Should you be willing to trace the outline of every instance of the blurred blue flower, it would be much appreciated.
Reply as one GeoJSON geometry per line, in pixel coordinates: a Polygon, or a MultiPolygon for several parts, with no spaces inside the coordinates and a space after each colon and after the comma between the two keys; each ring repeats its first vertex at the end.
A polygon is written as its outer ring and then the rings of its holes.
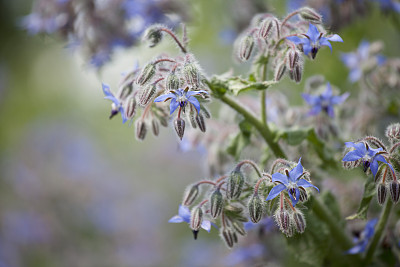
{"type": "MultiPolygon", "coordinates": [[[[370,43],[367,41],[363,40],[360,44],[356,52],[344,53],[342,53],[341,58],[341,59],[346,66],[350,69],[349,80],[353,83],[357,81],[361,78],[363,71],[362,67],[364,62],[370,57],[369,48],[370,50],[370,43]]],[[[380,65],[385,61],[385,57],[381,55],[376,55],[376,60],[378,65],[380,65]]]]}
{"type": "Polygon", "coordinates": [[[382,11],[388,12],[389,11],[394,11],[398,13],[400,13],[400,3],[392,0],[372,0],[378,2],[382,11]]]}
{"type": "Polygon", "coordinates": [[[346,254],[356,254],[364,252],[366,250],[369,240],[373,237],[375,229],[374,228],[378,220],[378,219],[375,218],[368,221],[366,225],[364,230],[361,233],[359,238],[354,240],[356,244],[355,246],[346,251],[346,254]]]}
{"type": "Polygon", "coordinates": [[[254,261],[260,258],[261,258],[264,253],[264,246],[261,244],[257,243],[247,247],[241,247],[235,250],[227,256],[226,261],[226,265],[229,266],[235,266],[241,264],[248,266],[253,265],[250,263],[254,263],[254,261]]]}
{"type": "Polygon", "coordinates": [[[350,148],[355,148],[355,149],[347,153],[344,157],[342,161],[346,162],[353,161],[362,160],[364,169],[364,173],[369,167],[375,177],[379,167],[378,161],[382,162],[388,165],[393,169],[392,167],[381,154],[382,148],[375,149],[371,148],[363,142],[357,143],[350,142],[346,142],[345,145],[350,148]]]}
{"type": "Polygon", "coordinates": [[[318,51],[321,46],[328,46],[331,50],[332,53],[332,47],[329,41],[339,42],[343,42],[342,38],[339,35],[335,34],[330,37],[322,37],[323,33],[319,32],[316,26],[310,23],[309,26],[308,32],[305,34],[301,34],[305,36],[305,38],[301,38],[297,36],[292,36],[285,38],[297,45],[302,45],[305,55],[308,55],[311,51],[311,57],[314,59],[318,51]]]}
{"type": "Polygon", "coordinates": [[[124,109],[121,102],[117,99],[111,91],[109,86],[108,85],[103,83],[102,86],[103,92],[105,96],[104,98],[112,101],[113,103],[113,105],[110,117],[111,118],[120,112],[121,113],[122,121],[124,124],[127,120],[127,119],[125,115],[124,109]]]}
{"type": "Polygon", "coordinates": [[[329,116],[333,118],[334,116],[334,110],[333,106],[339,104],[340,104],[346,100],[349,95],[349,93],[345,93],[339,96],[334,96],[332,93],[332,89],[330,84],[328,81],[325,91],[319,95],[302,94],[303,99],[311,106],[311,111],[310,109],[309,115],[316,115],[320,113],[321,111],[325,111],[329,116]]]}
{"type": "Polygon", "coordinates": [[[195,91],[191,91],[180,89],[179,89],[175,91],[171,91],[170,93],[163,95],[160,96],[155,99],[154,102],[159,102],[166,101],[171,99],[170,108],[170,114],[171,114],[179,107],[183,109],[183,112],[188,102],[190,103],[196,108],[197,112],[200,112],[200,104],[196,97],[194,96],[204,93],[208,94],[207,92],[203,90],[195,91]]]}
{"type": "MultiPolygon", "coordinates": [[[[178,215],[173,216],[168,222],[171,223],[178,223],[185,222],[189,224],[191,215],[189,208],[185,206],[181,205],[179,207],[178,215]]],[[[210,232],[211,228],[211,222],[203,219],[201,226],[202,228],[208,232],[210,232]]]]}
{"type": "Polygon", "coordinates": [[[265,217],[258,222],[259,223],[253,223],[250,219],[248,222],[244,223],[244,229],[247,231],[253,230],[253,229],[257,228],[264,232],[268,232],[272,230],[276,225],[272,217],[265,217]]]}
{"type": "Polygon", "coordinates": [[[289,171],[286,175],[279,173],[272,174],[272,182],[278,182],[279,184],[272,188],[268,195],[266,201],[271,200],[278,196],[281,191],[287,190],[292,201],[292,205],[295,206],[299,200],[300,194],[299,187],[305,188],[308,187],[313,187],[319,191],[320,190],[305,179],[300,179],[304,174],[303,168],[301,164],[301,158],[300,158],[296,167],[289,171]]]}

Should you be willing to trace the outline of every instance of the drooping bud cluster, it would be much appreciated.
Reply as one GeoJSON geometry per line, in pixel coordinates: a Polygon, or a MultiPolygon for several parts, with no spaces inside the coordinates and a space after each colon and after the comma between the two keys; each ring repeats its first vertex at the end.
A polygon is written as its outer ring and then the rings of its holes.
{"type": "Polygon", "coordinates": [[[388,126],[385,133],[386,137],[388,138],[391,143],[395,143],[400,142],[400,123],[396,123],[388,126]]]}

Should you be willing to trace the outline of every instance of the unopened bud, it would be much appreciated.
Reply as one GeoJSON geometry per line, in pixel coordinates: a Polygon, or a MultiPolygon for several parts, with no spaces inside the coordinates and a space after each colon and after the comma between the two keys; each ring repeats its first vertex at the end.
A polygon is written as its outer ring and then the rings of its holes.
{"type": "Polygon", "coordinates": [[[247,61],[250,57],[254,47],[254,37],[251,35],[247,35],[243,37],[242,38],[240,42],[239,53],[239,58],[243,61],[247,61]]]}
{"type": "Polygon", "coordinates": [[[127,99],[124,110],[125,112],[125,116],[127,119],[131,119],[135,116],[136,110],[136,101],[135,97],[132,96],[128,99],[127,99]]]}
{"type": "Polygon", "coordinates": [[[184,134],[185,128],[185,121],[181,118],[176,118],[174,121],[174,127],[177,134],[180,139],[181,141],[182,139],[184,134]]]}
{"type": "Polygon", "coordinates": [[[154,25],[146,29],[143,38],[143,40],[149,42],[149,47],[153,47],[157,45],[162,39],[163,35],[161,29],[162,26],[158,25],[154,25]]]}
{"type": "Polygon", "coordinates": [[[211,203],[210,213],[213,218],[217,218],[221,213],[223,209],[224,201],[224,199],[220,191],[220,189],[216,189],[212,194],[210,198],[210,205],[211,203]]]}
{"type": "Polygon", "coordinates": [[[174,73],[170,73],[166,78],[166,90],[169,91],[174,90],[178,90],[180,87],[180,80],[178,76],[174,73]]]}
{"type": "Polygon", "coordinates": [[[182,204],[185,206],[189,206],[193,204],[193,203],[196,199],[199,194],[199,188],[198,184],[194,184],[187,187],[184,193],[182,204]]]}
{"type": "Polygon", "coordinates": [[[397,203],[399,199],[400,193],[400,183],[397,181],[391,181],[390,186],[389,184],[391,197],[393,203],[397,203]]]}
{"type": "Polygon", "coordinates": [[[288,65],[291,71],[292,70],[293,70],[299,62],[300,54],[298,50],[296,49],[290,49],[288,53],[287,54],[287,59],[288,65]]]}
{"type": "Polygon", "coordinates": [[[275,74],[274,77],[275,81],[277,81],[281,80],[286,71],[287,67],[286,68],[286,64],[285,62],[281,62],[276,66],[275,70],[275,74]]]}
{"type": "Polygon", "coordinates": [[[202,111],[205,117],[205,118],[210,119],[211,118],[211,114],[210,113],[206,108],[202,107],[201,111],[202,111]]]}
{"type": "Polygon", "coordinates": [[[270,34],[271,34],[273,26],[274,21],[270,18],[265,18],[267,19],[262,20],[259,26],[259,32],[258,32],[260,37],[266,39],[267,39],[270,34]]]}
{"type": "Polygon", "coordinates": [[[221,234],[220,232],[221,237],[225,242],[225,244],[229,247],[227,248],[232,248],[234,244],[233,235],[232,231],[228,228],[224,228],[226,227],[222,228],[221,229],[221,234]]]}
{"type": "Polygon", "coordinates": [[[203,132],[207,131],[206,130],[206,126],[204,118],[202,114],[200,113],[198,113],[196,117],[195,117],[197,125],[198,125],[200,130],[203,132]]]}
{"type": "Polygon", "coordinates": [[[303,233],[305,230],[306,225],[303,214],[299,212],[295,212],[293,216],[295,224],[296,229],[299,233],[303,233]]]}
{"type": "Polygon", "coordinates": [[[168,127],[168,121],[166,117],[158,117],[160,124],[165,127],[168,127]]]}
{"type": "Polygon", "coordinates": [[[318,24],[322,23],[322,16],[317,12],[313,9],[308,7],[303,7],[299,10],[299,14],[301,18],[309,22],[318,24]]]}
{"type": "Polygon", "coordinates": [[[298,83],[301,81],[302,75],[302,71],[303,69],[301,64],[297,64],[294,68],[293,70],[289,70],[289,77],[293,80],[298,83]]]}
{"type": "Polygon", "coordinates": [[[259,196],[258,194],[253,194],[250,198],[248,204],[249,215],[252,222],[254,223],[258,223],[261,219],[263,215],[263,201],[259,196]]]}
{"type": "Polygon", "coordinates": [[[190,221],[190,225],[191,229],[197,231],[200,229],[203,219],[203,212],[201,207],[197,206],[192,209],[190,221]]]}
{"type": "Polygon", "coordinates": [[[393,143],[399,142],[400,140],[400,123],[396,123],[388,126],[385,133],[388,139],[393,143]]]}
{"type": "Polygon", "coordinates": [[[232,226],[235,231],[241,235],[244,236],[246,235],[246,231],[245,231],[243,223],[238,221],[234,221],[233,223],[232,221],[232,226]]]}
{"type": "Polygon", "coordinates": [[[386,199],[387,191],[386,185],[384,183],[380,183],[377,188],[377,199],[379,204],[382,205],[383,205],[386,199]]]}
{"type": "Polygon", "coordinates": [[[188,63],[184,65],[183,70],[184,77],[188,85],[193,88],[198,88],[200,85],[200,73],[195,63],[188,63]]]}
{"type": "Polygon", "coordinates": [[[303,202],[307,201],[308,197],[307,193],[304,188],[300,187],[299,190],[300,192],[299,199],[302,203],[303,202]]]}
{"type": "Polygon", "coordinates": [[[290,222],[290,216],[287,210],[279,208],[275,214],[275,219],[281,231],[285,233],[288,232],[290,227],[291,227],[290,222]]]}
{"type": "Polygon", "coordinates": [[[154,76],[156,72],[156,65],[153,63],[149,63],[143,68],[140,74],[137,79],[136,83],[142,86],[149,82],[154,76]]]}
{"type": "Polygon", "coordinates": [[[147,130],[145,122],[142,120],[140,119],[136,121],[136,138],[139,140],[144,140],[147,132],[147,130]]]}
{"type": "Polygon", "coordinates": [[[152,122],[152,131],[155,136],[158,136],[159,132],[159,124],[157,120],[155,119],[153,119],[152,122]]]}
{"type": "Polygon", "coordinates": [[[193,109],[191,109],[191,111],[188,116],[189,118],[190,123],[193,128],[196,129],[197,127],[196,119],[197,115],[197,111],[193,109]]]}
{"type": "Polygon", "coordinates": [[[145,106],[150,103],[152,99],[156,92],[156,88],[157,89],[155,84],[151,84],[146,86],[141,90],[141,93],[139,99],[139,105],[144,106],[145,106]]]}
{"type": "Polygon", "coordinates": [[[245,180],[243,175],[241,171],[236,169],[232,171],[227,181],[227,187],[226,194],[228,199],[235,199],[239,197],[242,191],[242,190],[244,183],[245,180]]]}

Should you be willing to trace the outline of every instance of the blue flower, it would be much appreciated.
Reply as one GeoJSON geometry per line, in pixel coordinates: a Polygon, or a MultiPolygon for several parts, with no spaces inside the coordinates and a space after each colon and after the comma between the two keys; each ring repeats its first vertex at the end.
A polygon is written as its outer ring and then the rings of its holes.
{"type": "Polygon", "coordinates": [[[375,149],[371,148],[367,145],[362,142],[358,143],[346,142],[345,145],[351,148],[355,148],[355,149],[347,153],[344,157],[342,161],[346,162],[353,161],[361,160],[363,162],[364,172],[369,168],[370,168],[375,178],[375,176],[379,167],[378,161],[382,162],[388,165],[393,169],[392,167],[381,154],[382,148],[375,149]]]}
{"type": "Polygon", "coordinates": [[[376,219],[372,219],[367,222],[367,223],[364,230],[361,233],[359,238],[355,240],[356,245],[353,247],[346,251],[346,254],[356,254],[364,252],[366,250],[369,240],[373,237],[375,229],[374,228],[378,220],[376,219]]]}
{"type": "Polygon", "coordinates": [[[312,106],[309,115],[316,115],[320,113],[321,111],[325,111],[329,116],[333,118],[334,116],[334,111],[333,106],[341,103],[345,101],[349,95],[349,93],[345,93],[340,96],[334,96],[332,95],[332,91],[330,83],[328,81],[325,91],[319,95],[302,94],[303,99],[311,106],[312,106]]]}
{"type": "Polygon", "coordinates": [[[204,93],[208,94],[207,92],[203,90],[195,91],[188,91],[188,88],[184,89],[186,90],[180,89],[179,89],[175,91],[170,91],[170,93],[163,95],[160,96],[155,99],[154,102],[158,102],[170,100],[171,98],[170,109],[170,114],[171,114],[179,107],[183,109],[183,111],[184,111],[187,104],[190,103],[196,108],[197,112],[200,112],[200,104],[196,97],[194,96],[204,93]]]}
{"type": "MultiPolygon", "coordinates": [[[[178,215],[173,216],[168,222],[171,223],[178,223],[185,222],[189,224],[191,215],[189,208],[185,206],[180,205],[179,208],[178,215]]],[[[209,232],[210,232],[211,228],[211,222],[203,219],[201,226],[203,229],[209,232]]]]}
{"type": "Polygon", "coordinates": [[[299,187],[305,188],[308,187],[313,187],[319,191],[320,190],[305,179],[300,179],[304,174],[303,168],[301,164],[301,157],[298,163],[296,167],[295,167],[285,175],[280,173],[272,174],[272,182],[278,182],[279,184],[273,187],[266,199],[267,201],[273,199],[278,196],[281,191],[287,190],[292,201],[293,206],[295,206],[299,200],[300,194],[299,187]]]}
{"type": "Polygon", "coordinates": [[[236,266],[240,264],[242,264],[245,266],[253,265],[254,261],[261,258],[264,253],[265,253],[265,249],[263,245],[258,243],[254,244],[253,244],[248,247],[241,247],[237,249],[231,253],[227,256],[226,261],[227,266],[236,266]]]}
{"type": "Polygon", "coordinates": [[[379,4],[381,9],[381,10],[386,12],[390,11],[394,11],[398,13],[400,13],[400,3],[392,0],[374,0],[380,3],[379,4]]]}
{"type": "MultiPolygon", "coordinates": [[[[370,56],[369,50],[370,48],[370,43],[367,41],[363,40],[360,44],[356,52],[346,53],[342,53],[341,58],[341,59],[346,66],[350,69],[349,80],[354,83],[354,82],[358,81],[361,77],[363,72],[363,63],[367,63],[366,62],[370,56]]],[[[376,55],[376,61],[378,65],[380,65],[385,61],[385,57],[381,55],[376,55]]],[[[366,64],[371,65],[371,61],[366,64]]]]}
{"type": "Polygon", "coordinates": [[[105,97],[104,98],[112,101],[113,103],[112,109],[110,117],[111,118],[120,112],[121,113],[122,121],[124,124],[127,120],[127,119],[125,115],[124,109],[122,105],[122,102],[115,97],[111,91],[109,86],[108,85],[103,83],[102,86],[105,97]]]}
{"type": "Polygon", "coordinates": [[[308,55],[311,51],[311,57],[314,59],[318,51],[321,46],[328,46],[331,50],[332,53],[332,47],[329,41],[339,42],[343,42],[342,38],[339,35],[335,34],[330,37],[322,37],[323,33],[319,32],[316,26],[310,23],[309,26],[308,32],[305,34],[301,34],[305,36],[305,38],[301,38],[297,36],[292,36],[285,38],[297,45],[302,45],[305,55],[308,55]]]}

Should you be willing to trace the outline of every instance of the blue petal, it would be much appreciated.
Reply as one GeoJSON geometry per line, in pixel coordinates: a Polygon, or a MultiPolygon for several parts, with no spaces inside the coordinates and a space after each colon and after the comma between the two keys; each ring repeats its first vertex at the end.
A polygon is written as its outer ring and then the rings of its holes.
{"type": "Polygon", "coordinates": [[[363,156],[359,155],[359,153],[355,150],[349,152],[344,156],[345,157],[341,160],[345,162],[351,161],[355,161],[358,160],[364,156],[363,154],[363,156]]]}
{"type": "Polygon", "coordinates": [[[290,199],[291,197],[292,205],[295,206],[299,200],[299,197],[300,195],[298,191],[299,191],[299,189],[295,189],[296,193],[295,192],[296,196],[296,199],[294,198],[292,194],[289,193],[290,199]]]}
{"type": "Polygon", "coordinates": [[[367,41],[363,40],[360,44],[357,50],[357,52],[359,55],[359,59],[363,60],[367,59],[369,55],[370,43],[367,41]]]}
{"type": "Polygon", "coordinates": [[[320,41],[320,45],[323,46],[328,46],[330,49],[332,53],[332,47],[328,39],[324,37],[321,37],[320,41]]]}
{"type": "Polygon", "coordinates": [[[357,151],[358,155],[361,155],[359,156],[363,157],[367,154],[367,150],[365,144],[361,142],[356,144],[352,142],[347,142],[344,144],[348,147],[352,147],[356,149],[354,150],[357,151]]]}
{"type": "Polygon", "coordinates": [[[173,98],[171,99],[170,108],[170,116],[179,106],[179,102],[178,102],[173,98]]]}
{"type": "Polygon", "coordinates": [[[292,42],[297,45],[301,44],[303,43],[302,38],[300,38],[297,36],[289,36],[291,37],[287,37],[286,39],[292,42]]]}
{"type": "Polygon", "coordinates": [[[320,102],[320,98],[317,96],[312,95],[308,94],[304,94],[303,92],[302,96],[303,98],[307,103],[308,104],[312,106],[313,106],[320,102]]]}
{"type": "Polygon", "coordinates": [[[349,76],[349,81],[353,83],[357,81],[361,78],[362,74],[362,70],[360,68],[356,68],[356,69],[351,70],[349,76]]]}
{"type": "Polygon", "coordinates": [[[167,94],[163,95],[156,97],[158,98],[155,98],[154,102],[160,102],[165,101],[171,98],[176,99],[176,95],[172,93],[167,94]]]}
{"type": "Polygon", "coordinates": [[[358,254],[365,251],[366,248],[366,244],[364,244],[365,242],[362,243],[357,245],[353,247],[345,252],[347,254],[358,254]]]}
{"type": "Polygon", "coordinates": [[[345,93],[340,96],[336,96],[332,97],[331,102],[333,104],[340,104],[344,102],[348,97],[350,94],[351,93],[347,92],[345,93]]]}
{"type": "Polygon", "coordinates": [[[312,48],[311,44],[309,42],[305,44],[303,44],[303,50],[305,55],[307,55],[311,52],[312,48]]]}
{"type": "Polygon", "coordinates": [[[186,97],[189,98],[189,97],[194,95],[198,95],[202,93],[204,93],[208,94],[208,92],[203,90],[198,90],[200,91],[189,91],[186,93],[186,97]]]}
{"type": "Polygon", "coordinates": [[[374,232],[374,228],[376,224],[378,221],[378,219],[376,218],[369,220],[366,225],[364,230],[365,234],[365,236],[368,240],[369,239],[373,236],[374,232]]]}
{"type": "Polygon", "coordinates": [[[269,193],[269,194],[266,199],[267,201],[275,198],[282,190],[286,189],[286,186],[283,184],[279,184],[272,188],[272,189],[269,193]]]}
{"type": "Polygon", "coordinates": [[[309,37],[311,42],[316,43],[318,39],[320,34],[316,26],[310,23],[309,24],[309,28],[307,34],[308,38],[309,37]]]}
{"type": "Polygon", "coordinates": [[[182,205],[180,205],[179,208],[178,215],[183,218],[184,221],[188,223],[190,222],[190,218],[191,214],[189,208],[182,205]]]}
{"type": "Polygon", "coordinates": [[[120,113],[122,118],[122,122],[123,124],[127,121],[127,117],[125,116],[125,112],[123,107],[121,106],[119,107],[119,111],[120,113]]]}
{"type": "Polygon", "coordinates": [[[200,104],[198,100],[197,101],[196,97],[192,96],[191,95],[188,99],[189,102],[194,105],[198,113],[200,112],[200,104]]]}
{"type": "Polygon", "coordinates": [[[330,37],[325,38],[330,41],[339,42],[343,42],[343,40],[339,35],[335,34],[330,37]]]}
{"type": "Polygon", "coordinates": [[[202,228],[208,232],[210,232],[211,228],[211,222],[207,220],[203,220],[201,225],[201,229],[202,228]]]}
{"type": "Polygon", "coordinates": [[[180,223],[184,222],[183,218],[181,216],[177,215],[174,216],[167,222],[172,223],[180,223]]]}
{"type": "Polygon", "coordinates": [[[290,180],[294,182],[303,174],[303,166],[301,164],[301,156],[296,167],[293,168],[289,173],[289,180],[290,180]]]}
{"type": "Polygon", "coordinates": [[[370,165],[370,168],[372,172],[374,177],[375,177],[379,167],[378,161],[377,160],[373,160],[370,165]]]}
{"type": "Polygon", "coordinates": [[[372,148],[369,148],[367,152],[367,153],[370,157],[374,157],[378,152],[382,151],[382,147],[381,149],[380,147],[376,149],[372,148]]]}
{"type": "Polygon", "coordinates": [[[297,186],[306,188],[307,187],[314,187],[319,193],[319,189],[315,186],[306,180],[304,179],[299,179],[297,183],[297,186]]]}
{"type": "Polygon", "coordinates": [[[332,90],[331,86],[329,82],[327,82],[326,89],[321,95],[323,98],[328,99],[332,97],[332,90]]]}
{"type": "Polygon", "coordinates": [[[311,116],[319,114],[321,112],[322,108],[320,105],[316,105],[314,106],[313,106],[308,114],[309,115],[313,115],[311,116]]]}
{"type": "Polygon", "coordinates": [[[288,177],[286,175],[279,173],[274,173],[276,174],[272,174],[272,181],[275,182],[279,182],[285,185],[289,184],[288,183],[288,177]]]}
{"type": "Polygon", "coordinates": [[[110,100],[117,106],[121,105],[120,104],[120,101],[112,95],[104,97],[104,99],[110,100]]]}
{"type": "Polygon", "coordinates": [[[334,110],[332,106],[330,104],[327,108],[327,112],[329,116],[329,117],[334,118],[334,110]]]}
{"type": "Polygon", "coordinates": [[[356,53],[342,53],[341,55],[341,59],[346,66],[351,69],[357,68],[358,66],[359,59],[356,53]]]}
{"type": "Polygon", "coordinates": [[[102,83],[102,87],[104,95],[109,96],[113,96],[110,90],[110,89],[109,85],[102,83]]]}

